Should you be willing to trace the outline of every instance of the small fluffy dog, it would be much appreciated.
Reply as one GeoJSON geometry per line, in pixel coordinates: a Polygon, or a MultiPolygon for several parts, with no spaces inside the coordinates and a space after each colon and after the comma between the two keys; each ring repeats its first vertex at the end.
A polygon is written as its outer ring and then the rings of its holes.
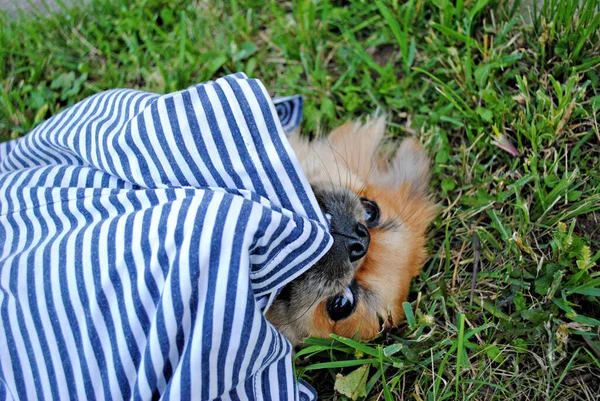
{"type": "Polygon", "coordinates": [[[426,257],[426,232],[436,213],[436,207],[428,195],[429,159],[416,139],[404,139],[392,157],[383,154],[380,145],[385,133],[385,117],[379,117],[363,123],[349,122],[334,130],[325,141],[306,141],[298,135],[291,136],[290,142],[315,193],[320,206],[330,221],[330,230],[334,240],[333,246],[317,264],[284,288],[267,313],[267,318],[296,346],[307,336],[328,337],[330,333],[368,340],[378,334],[384,325],[396,325],[403,317],[402,303],[406,301],[411,281],[420,271],[426,257]]]}

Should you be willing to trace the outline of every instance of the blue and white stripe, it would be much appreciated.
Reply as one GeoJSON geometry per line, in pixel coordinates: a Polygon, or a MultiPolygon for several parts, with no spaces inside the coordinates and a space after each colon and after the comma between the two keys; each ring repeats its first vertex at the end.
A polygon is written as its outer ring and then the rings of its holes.
{"type": "Polygon", "coordinates": [[[281,288],[316,262],[332,244],[327,223],[287,141],[274,105],[261,82],[237,74],[164,96],[123,89],[100,93],[79,103],[40,125],[24,138],[0,145],[0,399],[76,399],[87,400],[144,399],[259,400],[315,399],[314,391],[294,378],[290,343],[266,321],[263,313],[281,288]]]}
{"type": "Polygon", "coordinates": [[[297,131],[301,122],[303,111],[303,97],[300,95],[294,95],[292,96],[273,98],[273,102],[275,106],[279,119],[286,134],[291,135],[297,131]]]}

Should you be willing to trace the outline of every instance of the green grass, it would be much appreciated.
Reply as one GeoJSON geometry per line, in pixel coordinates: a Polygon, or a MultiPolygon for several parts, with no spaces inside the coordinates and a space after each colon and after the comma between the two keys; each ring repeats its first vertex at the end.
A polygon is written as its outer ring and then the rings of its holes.
{"type": "Polygon", "coordinates": [[[443,210],[431,230],[431,257],[412,287],[411,304],[404,304],[409,319],[397,329],[366,344],[338,337],[327,340],[311,339],[297,357],[297,373],[315,386],[323,399],[346,399],[333,389],[337,374],[347,375],[361,366],[369,365],[367,380],[359,380],[371,400],[545,400],[596,399],[600,393],[600,144],[599,120],[600,26],[599,0],[549,0],[534,4],[482,0],[344,1],[234,1],[230,3],[118,0],[97,2],[85,9],[74,9],[48,19],[22,17],[18,23],[5,17],[0,33],[0,140],[19,137],[46,118],[89,95],[113,87],[133,87],[163,93],[239,70],[262,80],[274,95],[303,94],[306,100],[305,130],[321,134],[345,119],[372,114],[377,108],[389,111],[391,136],[418,135],[434,160],[432,187],[443,210]]]}

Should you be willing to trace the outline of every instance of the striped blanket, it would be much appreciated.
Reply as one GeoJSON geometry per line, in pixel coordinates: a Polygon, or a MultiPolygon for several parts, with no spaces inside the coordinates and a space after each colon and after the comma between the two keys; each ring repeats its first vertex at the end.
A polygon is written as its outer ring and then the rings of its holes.
{"type": "Polygon", "coordinates": [[[43,123],[24,138],[0,145],[0,400],[119,400],[123,399],[276,400],[315,399],[314,391],[294,377],[290,344],[263,316],[281,287],[307,269],[327,251],[332,242],[325,219],[285,137],[282,122],[291,130],[302,112],[294,98],[282,99],[276,107],[261,83],[240,73],[163,96],[132,90],[111,90],[88,98],[43,123]]]}

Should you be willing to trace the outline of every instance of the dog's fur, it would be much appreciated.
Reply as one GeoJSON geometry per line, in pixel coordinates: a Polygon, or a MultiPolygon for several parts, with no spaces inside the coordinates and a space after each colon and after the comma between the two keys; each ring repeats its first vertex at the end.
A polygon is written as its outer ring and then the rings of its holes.
{"type": "MultiPolygon", "coordinates": [[[[298,135],[291,137],[290,141],[314,190],[320,205],[325,210],[335,210],[352,217],[360,223],[365,221],[361,197],[378,203],[381,218],[378,225],[369,229],[371,239],[367,254],[361,259],[352,263],[334,247],[311,269],[288,285],[269,310],[267,317],[295,346],[308,336],[326,337],[331,333],[350,337],[357,334],[360,339],[371,339],[382,329],[382,325],[397,324],[403,317],[402,303],[406,301],[411,280],[418,274],[425,260],[426,231],[436,213],[436,207],[428,195],[429,159],[416,139],[404,139],[392,157],[384,157],[380,145],[385,133],[385,117],[379,117],[363,123],[351,122],[343,125],[332,132],[326,140],[306,141],[298,135]],[[340,293],[353,282],[356,290],[356,306],[352,314],[343,320],[333,321],[326,311],[327,299],[340,293]]],[[[337,213],[332,212],[332,233],[337,213]]],[[[334,244],[338,239],[334,234],[334,244]]]]}

